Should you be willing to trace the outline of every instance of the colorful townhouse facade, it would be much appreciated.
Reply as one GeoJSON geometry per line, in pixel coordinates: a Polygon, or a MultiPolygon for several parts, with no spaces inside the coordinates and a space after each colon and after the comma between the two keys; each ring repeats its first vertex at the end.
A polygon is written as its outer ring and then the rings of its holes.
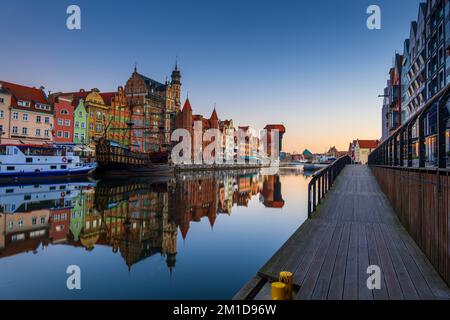
{"type": "Polygon", "coordinates": [[[76,99],[72,101],[72,105],[74,109],[74,131],[73,140],[74,144],[79,145],[86,145],[88,141],[88,114],[84,103],[84,99],[76,99]]]}
{"type": "Polygon", "coordinates": [[[60,96],[55,98],[54,103],[54,131],[53,129],[54,142],[55,144],[68,145],[73,144],[74,140],[74,108],[72,104],[72,101],[69,97],[60,96]]]}
{"type": "Polygon", "coordinates": [[[35,144],[39,145],[53,143],[52,131],[54,127],[54,123],[53,108],[42,88],[29,87],[4,81],[0,81],[3,100],[0,107],[3,112],[3,118],[1,124],[4,128],[5,134],[2,134],[2,143],[8,143],[35,144]]]}
{"type": "Polygon", "coordinates": [[[11,93],[3,87],[2,83],[0,81],[0,144],[2,143],[2,139],[5,138],[9,135],[10,129],[9,124],[10,126],[10,113],[11,97],[11,93]]]}

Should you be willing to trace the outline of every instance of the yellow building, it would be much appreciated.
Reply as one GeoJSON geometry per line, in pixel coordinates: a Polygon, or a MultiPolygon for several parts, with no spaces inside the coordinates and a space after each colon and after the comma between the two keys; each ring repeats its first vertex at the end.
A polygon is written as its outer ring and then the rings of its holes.
{"type": "Polygon", "coordinates": [[[108,123],[108,118],[109,110],[110,106],[106,103],[104,98],[109,96],[111,94],[100,94],[100,91],[94,87],[86,97],[85,106],[87,111],[88,117],[88,143],[90,148],[95,148],[95,144],[100,138],[104,136],[108,123]]]}

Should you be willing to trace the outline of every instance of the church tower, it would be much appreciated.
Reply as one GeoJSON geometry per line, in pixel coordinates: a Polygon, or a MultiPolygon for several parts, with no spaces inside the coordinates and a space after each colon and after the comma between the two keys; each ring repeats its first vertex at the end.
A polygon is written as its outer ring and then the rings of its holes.
{"type": "Polygon", "coordinates": [[[175,106],[175,110],[179,110],[181,106],[181,73],[178,67],[178,63],[176,61],[174,70],[172,71],[171,80],[171,86],[173,87],[174,93],[175,106]]]}

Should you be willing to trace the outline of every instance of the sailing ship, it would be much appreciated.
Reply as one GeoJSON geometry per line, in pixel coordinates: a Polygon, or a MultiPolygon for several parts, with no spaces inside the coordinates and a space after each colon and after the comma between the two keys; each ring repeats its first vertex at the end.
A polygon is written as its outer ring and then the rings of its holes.
{"type": "Polygon", "coordinates": [[[146,152],[135,150],[131,144],[133,131],[138,130],[159,134],[163,133],[164,128],[158,128],[158,131],[154,131],[153,128],[139,127],[132,121],[132,117],[134,109],[133,98],[133,88],[132,91],[129,106],[129,120],[126,124],[127,128],[109,128],[109,125],[105,128],[103,136],[96,143],[96,160],[98,164],[97,172],[101,174],[118,176],[137,175],[143,175],[162,176],[174,174],[174,167],[169,164],[169,155],[168,151],[146,152]],[[107,138],[108,130],[124,130],[128,130],[128,138],[125,146],[119,144],[107,138]]]}
{"type": "Polygon", "coordinates": [[[24,145],[5,144],[0,146],[0,181],[8,180],[39,179],[53,177],[62,177],[66,178],[84,176],[91,174],[97,167],[97,163],[90,163],[82,161],[79,156],[75,156],[73,152],[68,147],[59,147],[51,145],[24,145]]]}

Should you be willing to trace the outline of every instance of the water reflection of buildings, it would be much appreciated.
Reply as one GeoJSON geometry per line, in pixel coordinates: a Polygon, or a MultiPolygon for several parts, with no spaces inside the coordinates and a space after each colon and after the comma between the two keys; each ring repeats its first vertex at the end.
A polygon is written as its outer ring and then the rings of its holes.
{"type": "Polygon", "coordinates": [[[247,206],[252,197],[260,194],[259,200],[267,207],[281,208],[284,204],[281,194],[281,182],[278,176],[264,177],[256,173],[223,176],[213,174],[180,176],[173,180],[157,183],[150,183],[146,180],[102,181],[95,185],[89,182],[81,182],[0,187],[0,258],[14,255],[25,252],[36,252],[40,246],[65,245],[84,248],[89,251],[94,250],[95,246],[110,246],[113,252],[121,255],[129,268],[140,261],[156,254],[163,256],[169,269],[174,268],[176,263],[178,229],[185,240],[191,224],[207,218],[212,228],[219,214],[231,215],[234,206],[247,206]]]}

